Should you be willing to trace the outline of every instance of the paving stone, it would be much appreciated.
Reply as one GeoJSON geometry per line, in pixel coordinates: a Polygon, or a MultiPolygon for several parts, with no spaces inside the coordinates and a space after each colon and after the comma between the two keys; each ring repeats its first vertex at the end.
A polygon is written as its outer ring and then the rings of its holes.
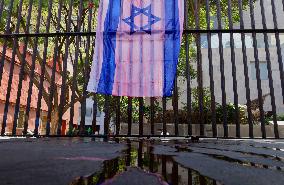
{"type": "Polygon", "coordinates": [[[26,185],[66,185],[76,178],[76,177],[90,175],[102,169],[103,163],[106,160],[112,159],[121,155],[121,151],[125,149],[125,145],[96,142],[90,142],[89,140],[75,139],[44,139],[0,140],[0,184],[3,185],[26,185]]]}
{"type": "MultiPolygon", "coordinates": [[[[280,150],[274,150],[270,148],[251,147],[248,143],[246,143],[250,141],[242,141],[234,142],[230,141],[226,142],[226,141],[219,142],[207,141],[203,141],[205,142],[193,143],[192,142],[191,146],[201,147],[213,149],[226,150],[239,152],[248,153],[252,153],[256,155],[261,155],[266,156],[283,158],[284,160],[284,152],[280,150]]],[[[252,142],[251,140],[250,143],[252,142]]]]}
{"type": "Polygon", "coordinates": [[[284,167],[284,163],[283,161],[279,161],[272,158],[269,158],[256,155],[246,154],[241,153],[232,151],[228,151],[212,149],[203,148],[193,147],[189,147],[193,152],[198,153],[215,155],[224,156],[232,160],[234,160],[245,163],[253,163],[261,165],[266,165],[272,167],[284,167]]]}
{"type": "Polygon", "coordinates": [[[280,158],[276,160],[275,156],[283,156],[284,151],[278,150],[274,150],[273,147],[269,147],[269,141],[261,143],[249,140],[245,141],[239,141],[225,140],[221,141],[213,140],[203,140],[197,143],[180,143],[176,145],[171,144],[155,145],[154,148],[154,154],[173,156],[173,159],[180,165],[198,172],[202,175],[213,179],[222,184],[231,185],[263,185],[269,184],[278,185],[283,184],[284,180],[284,172],[275,167],[282,167],[283,169],[284,163],[280,158]],[[250,162],[255,163],[255,166],[250,166],[250,162]],[[262,147],[266,145],[266,149],[262,147]]]}
{"type": "Polygon", "coordinates": [[[221,160],[215,159],[207,155],[195,153],[189,153],[181,152],[180,154],[174,157],[174,160],[179,163],[186,167],[197,171],[201,174],[210,178],[214,179],[223,184],[228,185],[265,185],[269,184],[278,185],[283,185],[284,179],[284,173],[280,171],[267,169],[263,169],[252,167],[245,166],[221,160]]]}

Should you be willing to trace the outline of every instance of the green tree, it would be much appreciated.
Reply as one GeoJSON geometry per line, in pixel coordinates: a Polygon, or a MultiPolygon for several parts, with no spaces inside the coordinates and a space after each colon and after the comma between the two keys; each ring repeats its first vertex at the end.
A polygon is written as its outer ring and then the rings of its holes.
{"type": "MultiPolygon", "coordinates": [[[[49,32],[52,33],[58,31],[63,32],[72,32],[87,31],[89,24],[93,28],[96,22],[95,19],[98,6],[98,0],[94,1],[84,0],[74,0],[71,6],[69,0],[56,1],[52,1],[52,8],[49,9],[49,1],[41,0],[43,1],[33,0],[24,1],[18,0],[11,1],[9,0],[5,0],[3,13],[1,18],[0,33],[4,34],[14,33],[15,31],[18,18],[20,18],[20,26],[19,33],[25,33],[28,27],[28,33],[35,33],[39,14],[38,10],[40,6],[39,2],[41,2],[41,15],[39,31],[41,33],[46,33],[48,16],[50,11],[50,27],[49,32]],[[58,8],[60,3],[62,3],[61,16],[60,23],[59,20],[58,8]],[[22,3],[22,9],[21,16],[18,17],[19,4],[22,3]],[[29,8],[32,8],[30,21],[27,19],[29,12],[29,8]],[[7,28],[7,22],[11,16],[11,23],[8,30],[7,28]],[[92,19],[89,23],[89,13],[92,19]],[[12,11],[11,12],[9,6],[13,6],[12,11]],[[60,30],[56,29],[59,25],[60,30]],[[70,20],[68,27],[68,20],[70,20]]],[[[22,55],[19,48],[21,44],[26,43],[28,49],[37,48],[31,52],[36,53],[36,63],[41,64],[53,58],[57,50],[56,58],[56,62],[59,67],[57,72],[63,77],[65,72],[67,74],[66,89],[67,91],[72,88],[74,74],[69,71],[66,72],[62,67],[62,60],[67,59],[68,63],[68,68],[73,70],[76,63],[78,64],[78,73],[76,74],[79,79],[86,78],[87,70],[86,68],[80,68],[81,64],[85,63],[86,59],[92,58],[91,55],[93,38],[89,37],[80,37],[63,35],[59,37],[48,37],[47,54],[46,59],[43,58],[43,53],[45,46],[44,42],[46,38],[44,37],[37,38],[27,37],[17,39],[16,46],[16,54],[19,59],[24,62],[22,55]],[[87,44],[89,44],[89,52],[85,50],[87,44]],[[74,52],[79,53],[78,58],[75,58],[74,52]],[[76,48],[77,43],[79,43],[80,48],[76,48]],[[66,45],[67,40],[70,42],[66,45]],[[81,47],[84,43],[85,47],[81,47]]],[[[84,97],[90,96],[90,94],[84,94],[85,85],[82,89],[84,81],[76,81],[74,97],[74,101],[72,102],[68,96],[63,103],[63,110],[62,115],[75,103],[79,101],[83,101],[84,97]]],[[[59,96],[60,88],[56,84],[52,100],[52,115],[58,115],[60,100],[59,96]]],[[[15,43],[13,38],[6,38],[0,40],[3,46],[6,44],[8,48],[13,48],[15,43]]],[[[58,120],[58,116],[51,116],[51,131],[53,135],[56,131],[58,120]]],[[[50,99],[50,93],[47,89],[43,88],[43,98],[46,103],[48,103],[50,99]]],[[[51,86],[52,82],[52,74],[47,71],[47,69],[44,71],[45,79],[51,86]]],[[[38,89],[40,85],[40,75],[34,74],[33,83],[38,89]]],[[[31,74],[32,66],[25,61],[26,65],[24,69],[26,74],[31,74]]]]}

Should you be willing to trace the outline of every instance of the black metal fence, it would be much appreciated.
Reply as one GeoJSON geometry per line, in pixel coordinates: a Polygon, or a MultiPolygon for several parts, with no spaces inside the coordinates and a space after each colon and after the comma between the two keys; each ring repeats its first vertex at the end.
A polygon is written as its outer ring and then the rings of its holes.
{"type": "Polygon", "coordinates": [[[182,43],[182,47],[173,97],[165,98],[149,98],[116,97],[97,95],[86,91],[94,49],[96,18],[98,7],[98,0],[8,0],[1,0],[0,5],[1,32],[0,37],[0,111],[1,135],[7,135],[88,136],[100,137],[113,136],[127,136],[132,137],[189,136],[237,138],[279,138],[284,137],[284,115],[284,87],[282,49],[284,41],[283,35],[284,31],[284,2],[280,0],[185,0],[185,28],[182,43]],[[99,120],[98,113],[104,116],[104,121],[99,120]],[[86,118],[89,113],[92,121],[86,118]]]}

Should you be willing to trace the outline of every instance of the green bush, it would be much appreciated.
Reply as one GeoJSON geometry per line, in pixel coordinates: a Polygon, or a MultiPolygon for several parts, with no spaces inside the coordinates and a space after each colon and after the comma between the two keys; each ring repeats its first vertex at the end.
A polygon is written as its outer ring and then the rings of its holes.
{"type": "MultiPolygon", "coordinates": [[[[265,120],[266,124],[269,124],[269,121],[273,121],[273,116],[267,116],[269,117],[265,117],[265,120]]],[[[277,121],[284,121],[284,114],[280,114],[282,115],[277,115],[277,121]]]]}
{"type": "MultiPolygon", "coordinates": [[[[236,108],[234,104],[232,103],[230,103],[226,105],[227,116],[227,120],[228,124],[234,124],[234,123],[236,119],[236,108]]],[[[239,104],[237,108],[238,108],[239,113],[238,115],[240,123],[241,124],[247,124],[247,118],[246,114],[247,108],[246,110],[246,105],[241,105],[239,104]]],[[[223,106],[217,104],[216,109],[216,120],[217,124],[222,124],[223,122],[223,106]]]]}

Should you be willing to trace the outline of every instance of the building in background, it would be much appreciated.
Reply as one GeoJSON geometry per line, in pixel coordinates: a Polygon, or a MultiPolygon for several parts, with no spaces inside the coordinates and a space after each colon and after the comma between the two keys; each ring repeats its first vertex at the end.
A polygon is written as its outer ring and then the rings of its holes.
{"type": "MultiPolygon", "coordinates": [[[[12,132],[13,122],[15,111],[15,107],[17,96],[21,63],[21,62],[16,55],[14,64],[13,77],[11,87],[8,113],[7,118],[6,133],[8,134],[12,132]]],[[[11,64],[12,52],[12,48],[7,48],[5,58],[3,75],[0,88],[0,128],[2,127],[4,110],[9,77],[11,64]]],[[[18,117],[17,126],[17,135],[21,135],[23,130],[26,111],[28,93],[30,78],[28,73],[24,73],[24,77],[22,82],[22,86],[20,100],[20,109],[18,117]]],[[[37,105],[38,97],[39,90],[35,84],[34,84],[32,89],[32,93],[30,105],[31,109],[29,115],[28,128],[30,131],[34,131],[37,105]]],[[[47,113],[48,109],[47,104],[42,97],[42,101],[40,109],[41,111],[39,133],[44,134],[45,132],[45,128],[47,120],[47,113]]],[[[60,97],[60,91],[62,80],[62,78],[59,72],[58,65],[57,68],[55,77],[56,91],[60,97]]],[[[69,110],[63,115],[62,130],[62,134],[65,134],[67,130],[67,126],[69,121],[70,116],[69,110]]],[[[52,71],[53,61],[52,59],[47,61],[46,67],[46,71],[51,75],[52,71]]],[[[26,56],[26,61],[30,66],[32,63],[32,52],[28,50],[26,56]]],[[[41,74],[40,64],[36,63],[35,72],[35,77],[39,78],[41,74]]],[[[44,85],[44,89],[48,92],[50,91],[49,87],[49,83],[45,78],[44,85]]],[[[75,121],[78,116],[78,112],[75,112],[74,119],[75,121]]],[[[21,45],[19,49],[22,54],[23,51],[23,45],[21,45]]],[[[3,52],[3,46],[0,46],[0,51],[3,52]]],[[[2,53],[0,53],[0,57],[2,57],[2,53]]],[[[75,107],[79,106],[75,103],[75,107]]]]}
{"type": "MultiPolygon", "coordinates": [[[[279,65],[278,58],[275,35],[274,33],[269,33],[268,38],[270,57],[272,70],[273,82],[276,100],[277,114],[284,114],[284,108],[281,85],[279,65]]],[[[271,111],[271,101],[269,84],[265,46],[263,33],[256,34],[258,54],[260,65],[260,74],[262,86],[262,93],[265,97],[264,102],[264,111],[271,111]]],[[[239,104],[247,104],[245,89],[244,63],[243,58],[241,34],[239,33],[234,33],[234,48],[236,67],[236,76],[238,84],[238,92],[239,104]]],[[[225,71],[226,97],[227,103],[234,102],[233,80],[232,71],[231,49],[230,46],[230,33],[222,33],[223,54],[225,71]]],[[[246,32],[245,36],[246,54],[248,65],[247,64],[251,95],[250,99],[255,101],[258,97],[258,93],[256,75],[255,61],[252,35],[246,32]]],[[[219,43],[218,34],[212,34],[211,41],[212,52],[213,74],[216,102],[221,103],[222,101],[221,78],[220,66],[219,43]]],[[[201,49],[202,61],[203,87],[208,88],[210,87],[209,65],[208,48],[208,39],[206,33],[201,36],[202,47],[201,49]]],[[[266,23],[268,29],[274,29],[274,24],[271,4],[271,0],[264,0],[266,23]]],[[[275,1],[278,26],[280,29],[284,29],[284,14],[282,1],[279,0],[275,1]]],[[[260,2],[261,1],[257,0],[254,7],[255,19],[255,24],[257,29],[263,29],[260,2]]],[[[182,102],[186,102],[186,82],[179,80],[179,89],[181,96],[179,105],[182,106],[182,102]]],[[[251,23],[249,10],[244,10],[244,27],[247,29],[251,29],[251,23]]],[[[283,57],[284,51],[284,35],[280,33],[280,40],[283,57]]],[[[197,81],[196,79],[192,81],[192,88],[197,87],[197,81]]],[[[239,28],[239,23],[235,23],[234,26],[235,29],[239,28]]],[[[215,29],[217,29],[217,24],[215,23],[215,29]]],[[[197,69],[195,62],[193,66],[197,69]]]]}

